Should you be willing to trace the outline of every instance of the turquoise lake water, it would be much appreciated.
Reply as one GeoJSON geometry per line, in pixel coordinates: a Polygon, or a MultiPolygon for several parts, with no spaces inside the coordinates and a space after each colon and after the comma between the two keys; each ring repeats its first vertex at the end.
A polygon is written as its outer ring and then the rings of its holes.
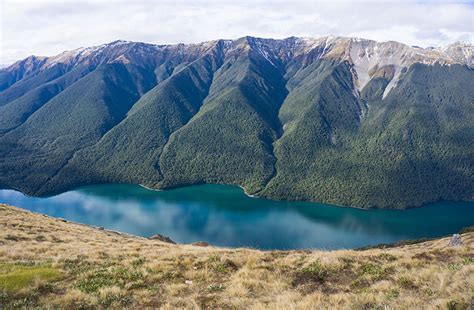
{"type": "Polygon", "coordinates": [[[104,227],[110,229],[147,237],[157,233],[168,236],[179,243],[189,243],[199,241],[205,241],[214,245],[230,247],[249,247],[265,249],[286,249],[315,248],[328,249],[353,248],[408,239],[443,236],[458,232],[463,227],[474,225],[474,202],[444,202],[432,204],[424,207],[402,211],[396,210],[374,210],[368,211],[316,203],[274,201],[247,197],[239,187],[220,185],[201,185],[163,191],[152,191],[136,185],[107,184],[84,187],[47,198],[32,198],[12,190],[0,190],[0,202],[9,204],[36,212],[77,222],[104,227]]]}

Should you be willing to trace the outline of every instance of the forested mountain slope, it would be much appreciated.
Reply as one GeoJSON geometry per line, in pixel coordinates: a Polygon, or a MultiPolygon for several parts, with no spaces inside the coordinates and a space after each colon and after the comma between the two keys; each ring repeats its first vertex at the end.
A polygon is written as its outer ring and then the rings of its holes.
{"type": "Polygon", "coordinates": [[[240,185],[250,194],[277,199],[312,200],[358,207],[404,208],[438,200],[468,200],[474,198],[474,62],[472,45],[458,43],[442,48],[423,49],[394,42],[382,42],[342,37],[267,39],[246,37],[235,40],[220,40],[188,45],[156,45],[122,41],[66,52],[53,57],[30,57],[0,70],[0,187],[16,189],[31,195],[53,194],[81,185],[108,182],[139,183],[156,189],[199,183],[222,183],[240,185]]]}

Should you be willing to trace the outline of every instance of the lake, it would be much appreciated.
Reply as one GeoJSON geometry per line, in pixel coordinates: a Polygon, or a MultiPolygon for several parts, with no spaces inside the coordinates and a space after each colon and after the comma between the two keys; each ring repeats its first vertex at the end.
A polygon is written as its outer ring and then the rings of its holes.
{"type": "Polygon", "coordinates": [[[402,211],[396,210],[373,210],[369,211],[317,203],[276,201],[247,197],[239,187],[220,185],[199,185],[163,191],[152,191],[136,185],[107,184],[84,187],[47,198],[28,197],[14,190],[0,190],[0,203],[5,203],[36,212],[73,221],[147,237],[157,233],[168,236],[179,243],[190,243],[198,241],[205,241],[213,245],[231,247],[248,247],[264,249],[289,249],[312,248],[330,249],[353,248],[408,239],[443,236],[458,232],[463,227],[474,225],[474,202],[444,202],[432,204],[424,207],[402,211]]]}

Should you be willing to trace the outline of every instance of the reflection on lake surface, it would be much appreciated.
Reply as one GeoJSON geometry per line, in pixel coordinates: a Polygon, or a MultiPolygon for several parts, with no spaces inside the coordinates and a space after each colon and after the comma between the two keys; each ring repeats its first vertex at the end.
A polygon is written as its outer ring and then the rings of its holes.
{"type": "Polygon", "coordinates": [[[31,198],[12,190],[0,190],[0,202],[9,204],[36,212],[77,222],[99,226],[110,229],[147,237],[157,233],[168,236],[179,243],[189,243],[197,241],[205,241],[215,245],[233,247],[241,246],[268,249],[322,248],[327,249],[352,248],[407,239],[442,236],[457,232],[463,227],[474,225],[474,202],[445,202],[433,204],[426,207],[402,211],[394,210],[384,210],[366,211],[323,204],[303,202],[281,202],[247,197],[240,188],[221,185],[200,185],[164,191],[151,191],[135,185],[108,184],[89,186],[47,198],[31,198]]]}

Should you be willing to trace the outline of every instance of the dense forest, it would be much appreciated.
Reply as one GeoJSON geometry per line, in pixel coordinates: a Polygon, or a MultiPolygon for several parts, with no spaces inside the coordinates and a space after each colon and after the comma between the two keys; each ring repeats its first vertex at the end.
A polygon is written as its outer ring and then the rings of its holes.
{"type": "Polygon", "coordinates": [[[358,89],[357,68],[350,59],[334,55],[339,47],[335,44],[326,56],[328,46],[302,47],[297,38],[275,40],[246,37],[235,41],[216,40],[210,44],[192,45],[154,46],[141,43],[114,42],[84,56],[77,55],[66,62],[51,62],[46,58],[31,57],[0,71],[0,187],[17,189],[30,195],[50,195],[81,185],[110,182],[142,184],[154,188],[167,188],[200,183],[220,183],[240,185],[250,194],[274,199],[295,200],[310,200],[364,208],[406,208],[440,200],[469,200],[474,198],[474,70],[466,64],[453,64],[413,62],[402,68],[397,78],[395,65],[387,64],[374,66],[369,70],[370,80],[358,89]],[[386,89],[396,79],[396,87],[386,89]]]}

